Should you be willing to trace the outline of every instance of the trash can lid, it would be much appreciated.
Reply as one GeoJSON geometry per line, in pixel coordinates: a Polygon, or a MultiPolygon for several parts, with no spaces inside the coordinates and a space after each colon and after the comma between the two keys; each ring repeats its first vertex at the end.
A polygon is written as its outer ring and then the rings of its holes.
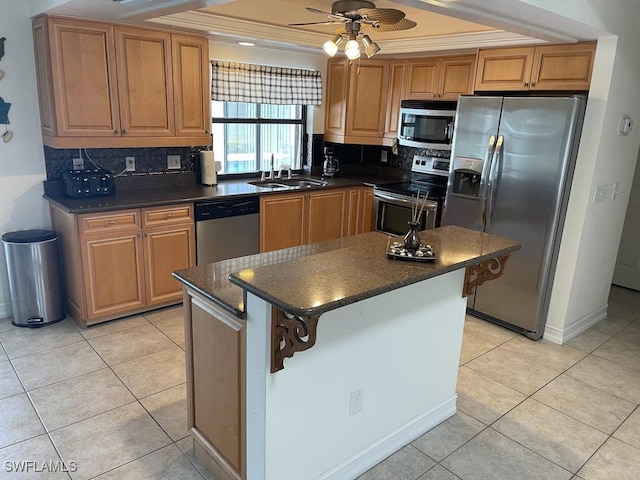
{"type": "Polygon", "coordinates": [[[55,239],[58,237],[54,231],[35,229],[31,230],[25,230],[9,232],[2,235],[2,241],[12,243],[27,243],[45,241],[55,239]]]}

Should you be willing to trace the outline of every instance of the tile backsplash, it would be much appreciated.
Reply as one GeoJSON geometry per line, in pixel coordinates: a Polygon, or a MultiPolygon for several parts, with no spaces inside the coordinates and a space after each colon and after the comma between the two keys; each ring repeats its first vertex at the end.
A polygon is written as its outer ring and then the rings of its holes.
{"type": "Polygon", "coordinates": [[[196,160],[202,147],[160,147],[138,148],[104,148],[70,149],[56,149],[45,146],[44,151],[47,180],[57,180],[63,171],[73,169],[73,158],[82,158],[86,169],[98,167],[109,170],[114,176],[125,177],[138,177],[155,174],[170,173],[193,173],[196,169],[196,160]],[[180,155],[180,169],[168,169],[167,160],[167,155],[180,155]],[[135,171],[131,172],[125,171],[125,157],[135,157],[135,171]]]}

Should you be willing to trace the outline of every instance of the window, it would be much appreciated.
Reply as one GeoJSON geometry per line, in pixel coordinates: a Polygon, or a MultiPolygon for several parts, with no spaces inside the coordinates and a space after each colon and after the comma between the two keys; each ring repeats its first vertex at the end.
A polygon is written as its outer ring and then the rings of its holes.
{"type": "Polygon", "coordinates": [[[270,160],[273,154],[275,170],[288,164],[294,171],[303,167],[303,141],[305,137],[307,109],[306,105],[279,105],[218,101],[212,101],[212,115],[213,149],[216,160],[221,161],[222,167],[220,174],[246,173],[269,170],[270,160]]]}

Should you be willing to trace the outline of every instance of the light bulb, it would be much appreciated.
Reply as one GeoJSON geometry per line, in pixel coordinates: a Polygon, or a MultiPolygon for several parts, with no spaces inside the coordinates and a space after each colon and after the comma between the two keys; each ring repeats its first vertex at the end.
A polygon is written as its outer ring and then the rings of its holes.
{"type": "Polygon", "coordinates": [[[345,54],[349,60],[354,60],[360,57],[360,51],[358,41],[353,39],[348,41],[345,47],[345,54]]]}
{"type": "Polygon", "coordinates": [[[329,56],[333,57],[337,53],[339,45],[342,43],[343,38],[340,34],[331,40],[326,41],[323,45],[323,49],[329,56]]]}
{"type": "Polygon", "coordinates": [[[380,49],[380,47],[374,42],[371,39],[367,34],[362,37],[362,41],[365,48],[364,48],[368,58],[370,58],[376,54],[380,49]]]}

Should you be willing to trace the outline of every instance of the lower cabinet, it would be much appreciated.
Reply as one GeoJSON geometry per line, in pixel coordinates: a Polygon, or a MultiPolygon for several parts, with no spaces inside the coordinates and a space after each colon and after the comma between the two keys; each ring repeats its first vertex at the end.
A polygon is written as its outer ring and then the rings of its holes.
{"type": "Polygon", "coordinates": [[[60,239],[66,287],[67,311],[82,327],[156,307],[180,302],[182,298],[182,287],[171,275],[173,271],[195,265],[195,231],[192,204],[178,205],[85,214],[72,214],[52,205],[51,210],[52,224],[60,239]]]}
{"type": "Polygon", "coordinates": [[[271,195],[262,196],[260,200],[260,251],[265,252],[333,239],[364,232],[371,231],[372,188],[367,187],[351,187],[271,195]]]}

